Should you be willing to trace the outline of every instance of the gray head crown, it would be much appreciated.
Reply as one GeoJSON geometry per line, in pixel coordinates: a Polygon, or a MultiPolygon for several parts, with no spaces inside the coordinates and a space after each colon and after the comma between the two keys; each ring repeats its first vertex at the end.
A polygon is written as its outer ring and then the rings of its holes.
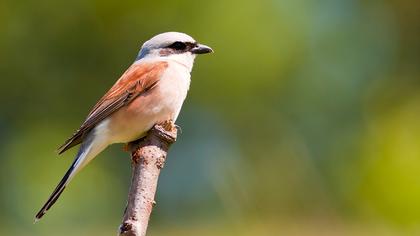
{"type": "Polygon", "coordinates": [[[199,44],[190,36],[184,33],[174,32],[167,32],[156,35],[144,43],[136,59],[137,60],[144,58],[151,55],[165,56],[184,53],[200,54],[212,52],[211,48],[207,46],[199,44]]]}

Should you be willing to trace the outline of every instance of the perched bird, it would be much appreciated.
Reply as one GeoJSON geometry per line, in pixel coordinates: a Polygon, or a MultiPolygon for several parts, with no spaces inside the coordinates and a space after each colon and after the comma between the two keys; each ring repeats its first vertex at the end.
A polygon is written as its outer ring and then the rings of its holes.
{"type": "Polygon", "coordinates": [[[103,97],[98,102],[93,108],[82,125],[59,149],[60,154],[76,145],[81,144],[78,152],[72,164],[47,201],[37,214],[35,220],[39,220],[56,201],[65,188],[78,172],[109,145],[115,143],[126,143],[144,137],[149,130],[157,123],[169,120],[176,121],[190,85],[190,75],[196,55],[214,52],[210,47],[197,43],[192,37],[184,33],[172,32],[166,32],[155,36],[144,43],[135,61],[103,97]]]}

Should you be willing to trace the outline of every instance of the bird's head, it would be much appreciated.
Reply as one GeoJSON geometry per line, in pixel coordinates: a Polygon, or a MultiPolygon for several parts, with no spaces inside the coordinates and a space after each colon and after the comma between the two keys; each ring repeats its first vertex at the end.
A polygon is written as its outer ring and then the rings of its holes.
{"type": "Polygon", "coordinates": [[[174,60],[188,67],[192,68],[192,65],[197,54],[202,54],[214,52],[211,48],[205,45],[197,43],[192,37],[186,34],[177,32],[167,32],[156,35],[144,43],[136,59],[136,60],[145,59],[167,59],[174,60]]]}

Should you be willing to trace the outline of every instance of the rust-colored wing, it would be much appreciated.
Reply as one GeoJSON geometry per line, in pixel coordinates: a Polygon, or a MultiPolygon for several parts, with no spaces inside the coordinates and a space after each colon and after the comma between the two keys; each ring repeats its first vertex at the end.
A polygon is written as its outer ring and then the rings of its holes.
{"type": "Polygon", "coordinates": [[[140,63],[132,65],[120,78],[113,86],[98,102],[93,108],[84,122],[81,126],[63,145],[58,148],[59,155],[72,147],[81,143],[89,131],[93,129],[98,123],[102,121],[118,109],[130,103],[135,98],[153,88],[158,82],[162,74],[169,64],[166,62],[158,62],[154,63],[140,63]]]}

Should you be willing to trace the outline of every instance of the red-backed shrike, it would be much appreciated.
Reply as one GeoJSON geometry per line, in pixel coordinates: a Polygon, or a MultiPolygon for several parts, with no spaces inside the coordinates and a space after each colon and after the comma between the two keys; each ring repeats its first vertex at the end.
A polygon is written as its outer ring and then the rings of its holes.
{"type": "Polygon", "coordinates": [[[169,120],[176,121],[190,85],[190,73],[192,69],[194,60],[197,54],[203,54],[213,52],[210,47],[197,43],[193,38],[186,34],[175,32],[167,32],[155,36],[143,44],[136,60],[93,108],[82,125],[59,149],[60,154],[76,145],[81,144],[74,161],[45,204],[35,216],[38,221],[56,201],[65,188],[77,173],[110,144],[117,143],[127,143],[138,139],[146,135],[147,131],[157,123],[169,120]]]}

